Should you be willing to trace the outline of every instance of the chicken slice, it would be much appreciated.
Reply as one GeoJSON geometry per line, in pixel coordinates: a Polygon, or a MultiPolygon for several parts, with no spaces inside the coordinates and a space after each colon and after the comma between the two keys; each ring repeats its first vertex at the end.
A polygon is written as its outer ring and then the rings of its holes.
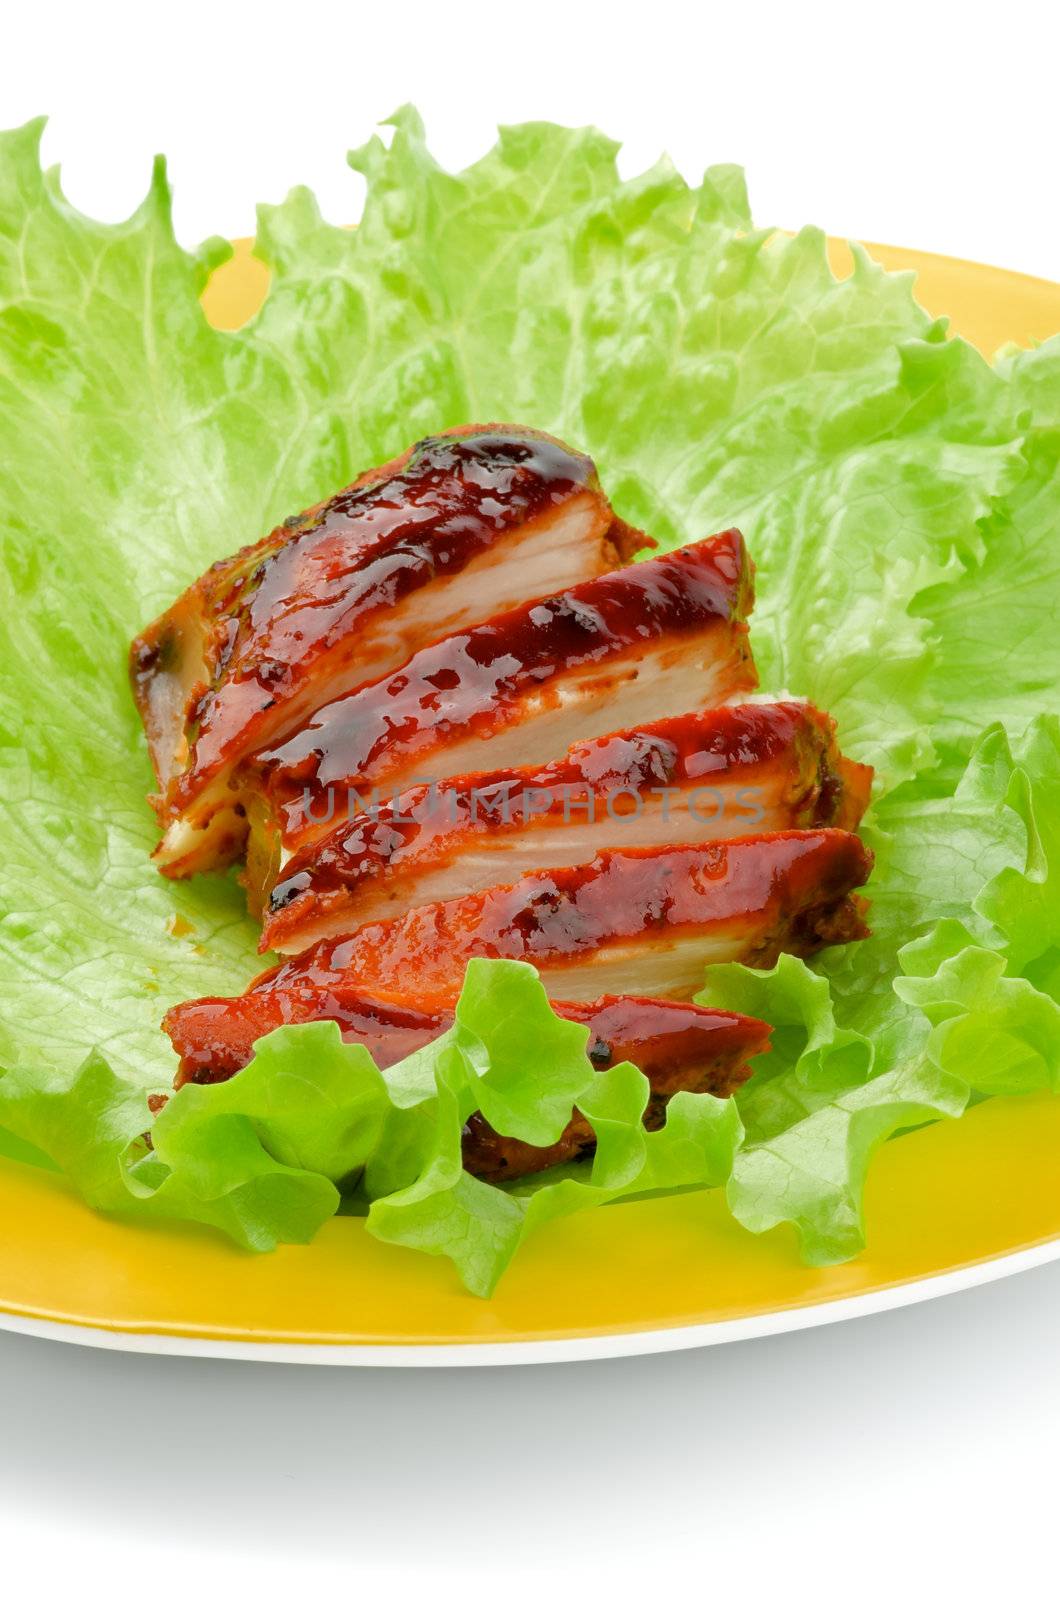
{"type": "Polygon", "coordinates": [[[366,925],[353,934],[321,941],[259,976],[250,992],[260,995],[305,983],[361,987],[383,997],[415,996],[434,1005],[458,993],[468,960],[475,956],[523,959],[535,966],[553,1000],[589,1000],[602,991],[687,998],[698,989],[707,963],[733,961],[768,968],[783,950],[805,956],[826,945],[867,937],[860,898],[852,893],[867,881],[873,857],[855,835],[834,828],[776,833],[706,844],[603,852],[586,865],[529,872],[510,885],[416,908],[396,919],[366,925]]]}
{"type": "Polygon", "coordinates": [[[427,642],[535,595],[549,595],[607,571],[651,541],[615,517],[588,457],[537,431],[504,424],[466,427],[430,438],[225,561],[217,563],[132,643],[131,675],[160,791],[153,799],[165,833],[154,857],[163,873],[176,878],[233,860],[242,850],[247,826],[233,772],[248,753],[281,739],[321,704],[396,669],[427,642]]]}
{"type": "Polygon", "coordinates": [[[574,744],[562,759],[540,767],[465,774],[436,785],[420,786],[343,822],[293,856],[265,903],[262,948],[289,952],[433,901],[443,901],[509,883],[547,862],[551,868],[586,864],[601,850],[694,843],[725,837],[818,827],[856,828],[867,804],[873,769],[846,760],[837,752],[834,721],[805,701],[760,701],[686,714],[574,744]]]}
{"type": "MultiPolygon", "coordinates": [[[[452,1010],[418,1010],[407,1004],[389,1003],[355,990],[305,984],[285,989],[183,1003],[169,1012],[162,1024],[181,1060],[175,1084],[221,1082],[246,1065],[257,1039],[283,1023],[328,1019],[337,1021],[344,1040],[363,1044],[383,1070],[446,1031],[453,1021],[452,1010]]],[[[750,1059],[769,1050],[769,1025],[740,1015],[664,1000],[608,996],[588,1004],[555,1004],[558,1015],[588,1026],[587,1055],[598,1071],[624,1060],[634,1062],[649,1078],[650,1096],[644,1119],[649,1128],[664,1122],[666,1103],[680,1090],[726,1097],[751,1075],[750,1059]]],[[[540,1148],[495,1132],[477,1112],[466,1126],[463,1141],[464,1166],[471,1173],[494,1182],[526,1175],[589,1153],[596,1145],[590,1124],[577,1111],[557,1144],[540,1148]]]]}
{"type": "MultiPolygon", "coordinates": [[[[455,633],[426,648],[399,670],[323,707],[283,744],[261,753],[247,764],[263,807],[255,816],[256,832],[277,834],[283,851],[306,845],[383,792],[393,795],[424,779],[435,782],[484,766],[546,761],[559,757],[577,735],[587,739],[644,720],[665,703],[687,710],[717,703],[756,684],[745,619],[753,601],[752,566],[739,533],[732,531],[591,580],[550,599],[530,602],[463,633],[455,633]]],[[[278,855],[274,841],[257,846],[255,861],[274,862],[278,855]]]]}
{"type": "Polygon", "coordinates": [[[299,982],[269,991],[250,990],[239,996],[208,997],[179,1003],[166,1013],[162,1025],[181,1061],[174,1083],[178,1089],[186,1083],[205,1084],[227,1080],[247,1064],[259,1039],[282,1025],[322,1020],[336,1020],[345,1041],[365,1044],[379,1068],[389,1067],[444,1032],[452,1022],[452,1010],[419,1008],[410,1002],[378,999],[357,989],[339,984],[328,986],[299,982]]]}
{"type": "MultiPolygon", "coordinates": [[[[649,1080],[649,1098],[643,1121],[650,1130],[664,1125],[668,1103],[677,1092],[706,1093],[725,1099],[752,1075],[751,1059],[769,1051],[770,1026],[756,1019],[671,1000],[607,996],[587,1004],[554,1002],[556,1012],[590,1026],[589,1059],[598,1071],[625,1060],[639,1067],[649,1080]]],[[[478,1112],[469,1119],[463,1138],[463,1165],[468,1172],[494,1183],[524,1176],[591,1154],[597,1144],[590,1123],[577,1110],[557,1144],[543,1149],[495,1132],[478,1112]]]]}

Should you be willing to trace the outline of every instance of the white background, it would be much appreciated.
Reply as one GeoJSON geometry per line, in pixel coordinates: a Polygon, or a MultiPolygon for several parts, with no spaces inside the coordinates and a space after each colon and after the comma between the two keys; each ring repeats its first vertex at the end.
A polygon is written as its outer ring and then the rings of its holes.
{"type": "Polygon", "coordinates": [[[574,124],[594,122],[623,144],[622,170],[640,171],[666,149],[690,179],[715,161],[738,161],[748,169],[756,221],[791,227],[811,220],[836,233],[970,257],[1060,279],[1058,66],[1056,6],[1009,0],[953,6],[903,0],[834,4],[674,4],[667,0],[585,6],[572,0],[327,5],[305,0],[239,5],[188,0],[180,4],[24,3],[0,28],[0,126],[47,112],[46,156],[62,163],[68,195],[82,208],[108,221],[126,215],[145,193],[152,154],[169,155],[178,231],[188,245],[211,233],[253,234],[255,201],[277,201],[295,182],[309,183],[331,221],[351,222],[360,208],[362,179],[347,169],[344,155],[405,100],[419,105],[438,159],[462,166],[486,151],[497,123],[542,118],[574,124]]]}
{"type": "MultiPolygon", "coordinates": [[[[1052,1593],[1060,1382],[1060,1266],[929,1305],[751,1345],[582,1367],[437,1373],[306,1370],[110,1355],[0,1335],[0,1585],[6,1595],[293,1593],[542,1593],[689,1594],[1052,1593]]],[[[497,121],[595,122],[624,143],[623,171],[635,172],[666,148],[690,178],[718,159],[747,165],[757,220],[913,245],[1059,278],[1057,31],[1044,6],[820,5],[523,4],[209,5],[40,4],[0,14],[0,125],[49,111],[46,156],[62,163],[69,197],[101,218],[119,218],[141,199],[154,150],[169,154],[181,239],[253,232],[253,203],[307,181],[333,221],[353,220],[362,192],[343,155],[403,100],[420,105],[438,158],[459,166],[485,151],[497,121]]]]}

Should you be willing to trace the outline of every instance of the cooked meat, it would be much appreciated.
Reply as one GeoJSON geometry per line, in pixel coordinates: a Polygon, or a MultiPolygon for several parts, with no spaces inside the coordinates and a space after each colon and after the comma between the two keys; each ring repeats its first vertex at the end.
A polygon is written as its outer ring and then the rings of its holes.
{"type": "Polygon", "coordinates": [[[841,758],[835,744],[833,720],[805,702],[755,702],[687,714],[575,744],[563,758],[542,767],[465,774],[436,785],[423,785],[340,824],[293,857],[266,902],[262,948],[294,952],[312,943],[412,909],[507,884],[545,863],[551,868],[586,864],[601,850],[704,842],[712,838],[818,827],[856,828],[868,801],[872,770],[841,758]]]}
{"type": "Polygon", "coordinates": [[[458,429],[427,440],[225,561],[216,564],[133,643],[132,679],[160,790],[154,801],[165,833],[155,856],[162,871],[175,878],[234,859],[242,849],[246,826],[239,794],[229,783],[237,763],[252,751],[281,739],[320,705],[398,667],[428,642],[537,595],[551,595],[607,571],[650,541],[614,516],[590,460],[545,434],[499,423],[458,429]]]}
{"type": "MultiPolygon", "coordinates": [[[[867,937],[860,895],[873,859],[853,833],[867,804],[873,772],[840,756],[831,719],[804,701],[736,701],[756,685],[746,620],[753,602],[753,566],[737,529],[627,567],[648,539],[615,516],[589,459],[537,430],[487,423],[427,439],[208,571],[132,644],[131,676],[157,779],[158,867],[172,878],[228,864],[245,851],[249,903],[266,914],[262,947],[287,953],[241,995],[178,1004],[162,1023],[180,1059],[175,1085],[220,1083],[245,1067],[260,1039],[282,1024],[331,1019],[385,1071],[448,1029],[469,959],[497,957],[526,961],[540,973],[555,1012],[587,1027],[586,1052],[597,1071],[628,1059],[649,1078],[644,1123],[657,1128],[678,1091],[730,1095],[770,1043],[765,1023],[688,1004],[710,962],[771,966],[779,955],[867,937]]],[[[593,1129],[579,1109],[556,1144],[542,1150],[491,1129],[477,1112],[463,1131],[464,1167],[494,1182],[532,1173],[592,1151],[593,1129]]]]}
{"type": "Polygon", "coordinates": [[[523,959],[536,966],[552,999],[587,1001],[604,990],[687,998],[699,987],[705,964],[732,960],[766,968],[784,951],[806,955],[826,945],[868,936],[856,891],[867,880],[873,858],[855,835],[836,829],[782,832],[709,844],[603,852],[587,865],[529,872],[511,885],[417,908],[394,920],[370,924],[351,935],[321,941],[261,975],[250,992],[267,993],[303,983],[355,986],[382,996],[429,996],[432,1005],[458,992],[468,959],[475,956],[523,959]]]}
{"type": "MultiPolygon", "coordinates": [[[[769,1025],[755,1019],[670,1000],[608,996],[589,1005],[556,1002],[553,1009],[590,1027],[589,1059],[599,1071],[621,1061],[632,1061],[649,1078],[650,1092],[643,1122],[651,1130],[664,1124],[668,1102],[680,1091],[727,1097],[751,1076],[750,1059],[769,1051],[769,1025]]],[[[463,1164],[468,1172],[493,1182],[525,1176],[589,1154],[596,1148],[590,1123],[577,1111],[558,1142],[549,1148],[538,1147],[496,1133],[477,1112],[469,1121],[463,1138],[463,1164]]]]}
{"type": "Polygon", "coordinates": [[[527,603],[467,632],[455,633],[421,651],[401,669],[321,708],[283,744],[263,752],[247,764],[288,849],[304,845],[382,790],[393,795],[426,777],[435,782],[481,766],[487,753],[492,764],[538,762],[558,758],[576,736],[593,737],[656,712],[661,700],[688,710],[717,703],[755,684],[744,619],[752,603],[751,565],[738,532],[731,532],[589,581],[551,599],[527,603]]]}
{"type": "Polygon", "coordinates": [[[166,1013],[162,1025],[181,1060],[174,1084],[178,1088],[189,1082],[203,1084],[227,1080],[247,1064],[259,1039],[281,1025],[335,1019],[345,1040],[365,1044],[379,1067],[387,1068],[444,1032],[452,1022],[452,1011],[421,1009],[410,1003],[379,1000],[360,990],[341,985],[322,986],[306,981],[268,991],[252,989],[236,997],[211,997],[179,1003],[166,1013]]]}
{"type": "MultiPolygon", "coordinates": [[[[249,1061],[256,1039],[282,1023],[333,1018],[346,1040],[364,1044],[382,1070],[443,1033],[452,1023],[452,1011],[425,1011],[381,1001],[359,991],[305,984],[286,989],[184,1003],[168,1012],[163,1025],[181,1059],[175,1084],[217,1082],[231,1076],[249,1061]]],[[[751,1018],[675,1002],[609,996],[589,1004],[556,1004],[557,1013],[590,1028],[586,1049],[592,1066],[601,1071],[621,1061],[633,1061],[650,1080],[650,1096],[644,1119],[649,1128],[661,1125],[669,1099],[680,1090],[726,1096],[750,1076],[749,1059],[768,1050],[769,1026],[751,1018]]],[[[462,1143],[466,1170],[494,1181],[525,1175],[588,1153],[595,1145],[591,1126],[578,1112],[555,1145],[539,1148],[497,1133],[477,1113],[469,1120],[462,1143]]]]}

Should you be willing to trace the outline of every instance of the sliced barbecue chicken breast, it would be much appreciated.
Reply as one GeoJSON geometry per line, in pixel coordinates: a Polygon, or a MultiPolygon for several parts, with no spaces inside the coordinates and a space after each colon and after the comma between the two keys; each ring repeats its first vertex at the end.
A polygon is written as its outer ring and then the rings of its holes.
{"type": "Polygon", "coordinates": [[[449,900],[507,884],[547,863],[550,868],[583,865],[605,850],[706,842],[716,838],[816,827],[856,828],[868,802],[872,769],[846,760],[837,750],[833,720],[804,701],[761,701],[691,713],[577,743],[560,760],[542,765],[465,774],[434,785],[421,785],[339,824],[293,856],[265,902],[262,948],[294,953],[312,943],[435,901],[449,900]]]}
{"type": "Polygon", "coordinates": [[[689,710],[715,704],[755,686],[745,619],[753,600],[752,569],[741,536],[734,530],[588,581],[550,599],[533,601],[428,646],[395,672],[325,705],[285,741],[248,761],[249,783],[261,802],[253,817],[259,840],[251,856],[251,901],[267,887],[283,852],[301,848],[382,795],[394,795],[425,778],[435,783],[472,769],[549,761],[561,756],[575,737],[590,738],[642,721],[665,703],[689,710]]]}
{"type": "Polygon", "coordinates": [[[650,541],[615,517],[590,459],[547,435],[504,423],[460,428],[423,442],[209,570],[134,641],[130,657],[133,690],[144,724],[158,785],[155,804],[164,833],[154,857],[163,873],[177,878],[236,859],[243,847],[247,824],[235,770],[250,753],[281,740],[322,704],[395,670],[426,643],[536,595],[551,595],[614,568],[650,541]]]}
{"type": "MultiPolygon", "coordinates": [[[[283,1023],[328,1019],[336,1021],[345,1040],[365,1045],[378,1066],[384,1070],[447,1030],[454,1019],[451,1009],[423,1010],[406,1003],[386,1002],[359,991],[307,983],[286,989],[188,1002],[171,1009],[162,1024],[181,1060],[175,1084],[221,1082],[246,1065],[257,1039],[283,1023]]],[[[769,1049],[769,1025],[732,1013],[656,999],[607,996],[587,1004],[555,1004],[558,1015],[587,1026],[587,1057],[598,1071],[623,1061],[633,1061],[649,1079],[650,1093],[644,1121],[649,1128],[662,1125],[668,1101],[679,1091],[727,1096],[751,1075],[750,1059],[769,1049]]],[[[470,1120],[463,1135],[463,1160],[469,1173],[497,1182],[529,1174],[590,1153],[596,1143],[590,1123],[577,1111],[557,1144],[542,1148],[496,1133],[477,1112],[470,1120]]]]}
{"type": "Polygon", "coordinates": [[[606,991],[687,999],[699,988],[706,963],[733,961],[768,968],[783,951],[806,956],[824,946],[868,936],[856,890],[867,881],[873,857],[855,835],[835,828],[775,833],[704,844],[602,852],[586,865],[530,871],[509,885],[416,908],[398,918],[366,925],[351,935],[322,940],[259,976],[250,992],[261,995],[304,983],[362,988],[383,997],[428,997],[432,1005],[458,994],[467,963],[474,956],[522,959],[536,967],[552,999],[584,1002],[606,991]]]}

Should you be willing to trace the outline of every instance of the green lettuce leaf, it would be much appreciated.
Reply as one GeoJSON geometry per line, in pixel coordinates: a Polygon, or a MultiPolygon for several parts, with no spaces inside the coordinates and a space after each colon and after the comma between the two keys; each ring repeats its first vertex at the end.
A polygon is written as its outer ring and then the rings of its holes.
{"type": "Polygon", "coordinates": [[[536,972],[519,962],[472,960],[451,1032],[384,1075],[390,1095],[404,1103],[398,1117],[415,1118],[382,1141],[378,1158],[368,1161],[363,1184],[372,1201],[366,1226],[378,1238],[452,1259],[466,1287],[489,1295],[521,1241],[545,1221],[640,1193],[719,1185],[728,1177],[743,1131],[733,1102],[683,1093],[672,1097],[663,1128],[647,1133],[642,1122],[651,1088],[645,1075],[628,1061],[597,1074],[586,1059],[587,1028],[555,1017],[536,972]],[[556,1142],[577,1108],[593,1127],[597,1143],[591,1163],[569,1165],[534,1181],[496,1187],[467,1174],[461,1163],[461,1135],[468,1118],[479,1111],[497,1131],[544,1148],[556,1142]]]}
{"type": "Polygon", "coordinates": [[[663,1128],[647,1133],[642,1122],[650,1091],[647,1077],[629,1062],[597,1074],[585,1056],[588,1028],[555,1016],[537,973],[521,962],[472,960],[451,1030],[383,1075],[361,1045],[343,1043],[334,1021],[281,1027],[259,1042],[246,1069],[223,1084],[185,1087],[152,1118],[145,1097],[95,1053],[79,1070],[47,1088],[16,1064],[0,1078],[0,1118],[11,1133],[28,1133],[93,1206],[127,1216],[177,1218],[209,1224],[251,1250],[307,1241],[350,1193],[365,1201],[368,1230],[383,1240],[450,1258],[469,1290],[489,1295],[521,1241],[545,1221],[632,1195],[718,1185],[727,1179],[743,1132],[734,1102],[683,1093],[672,1098],[663,1128]],[[559,1138],[577,1108],[589,1119],[598,1140],[593,1159],[521,1185],[493,1186],[462,1170],[462,1135],[469,1117],[480,1112],[498,1132],[547,1148],[559,1138]]]}
{"type": "Polygon", "coordinates": [[[816,228],[790,238],[754,227],[740,172],[719,166],[690,186],[665,161],[625,182],[603,135],[536,124],[502,130],[496,147],[464,173],[445,173],[430,156],[418,116],[407,107],[350,162],[368,181],[363,220],[352,232],[324,222],[307,190],[260,210],[257,249],[271,272],[267,301],[246,328],[224,333],[207,325],[198,297],[230,248],[216,239],[190,254],[175,242],[163,165],[133,217],[109,226],[79,215],[38,162],[39,123],[0,137],[0,752],[0,1150],[62,1166],[93,1205],[209,1223],[254,1249],[307,1236],[340,1205],[362,1203],[378,1236],[452,1258],[469,1286],[487,1292],[522,1238],[550,1215],[644,1191],[726,1181],[735,1213],[752,1229],[793,1222],[811,1259],[831,1261],[860,1243],[863,1170],[878,1140],[979,1097],[1056,1081],[1055,1005],[1060,998],[1060,814],[1055,697],[1060,670],[1060,341],[989,363],[918,308],[909,275],[888,275],[857,250],[851,275],[837,282],[816,228]],[[452,1034],[384,1078],[325,1027],[283,1030],[229,1086],[181,1091],[152,1122],[147,1096],[166,1091],[174,1063],[158,1022],[168,1006],[196,994],[238,992],[259,967],[254,930],[231,877],[167,884],[151,868],[150,768],[124,676],[128,639],[208,564],[435,427],[506,417],[558,431],[592,452],[619,511],[670,545],[739,524],[760,572],[752,638],[765,690],[807,694],[835,714],[846,750],[877,765],[872,941],[767,974],[712,971],[704,994],[774,1020],[777,1046],[733,1104],[678,1096],[661,1131],[640,1126],[643,1079],[626,1066],[592,1076],[570,1025],[550,1018],[526,977],[473,978],[452,1034]],[[503,1133],[549,1143],[576,1104],[599,1132],[596,1159],[529,1185],[487,1188],[461,1169],[458,1130],[475,1109],[503,1133]]]}
{"type": "Polygon", "coordinates": [[[1007,964],[1000,952],[977,946],[961,923],[943,920],[931,934],[907,946],[899,955],[904,976],[894,979],[895,992],[922,1012],[933,1025],[928,1048],[931,1058],[944,1068],[950,1067],[979,1094],[1020,1093],[1060,1086],[1060,1005],[1025,979],[1005,976],[1007,964]]]}
{"type": "Polygon", "coordinates": [[[1029,958],[1055,951],[1060,907],[1060,858],[1042,844],[1042,835],[1060,819],[1060,718],[1039,715],[1020,739],[1011,742],[999,725],[982,734],[952,794],[921,793],[907,784],[877,807],[878,872],[872,882],[874,939],[821,959],[819,973],[785,955],[769,973],[728,965],[709,968],[699,1002],[754,1013],[773,1024],[773,1049],[736,1097],[746,1135],[727,1191],[736,1218],[757,1233],[786,1221],[797,1227],[806,1260],[818,1265],[845,1259],[865,1242],[862,1198],[868,1159],[879,1142],[898,1130],[959,1112],[982,1095],[1060,1088],[1060,1004],[1021,974],[1029,958]]]}

